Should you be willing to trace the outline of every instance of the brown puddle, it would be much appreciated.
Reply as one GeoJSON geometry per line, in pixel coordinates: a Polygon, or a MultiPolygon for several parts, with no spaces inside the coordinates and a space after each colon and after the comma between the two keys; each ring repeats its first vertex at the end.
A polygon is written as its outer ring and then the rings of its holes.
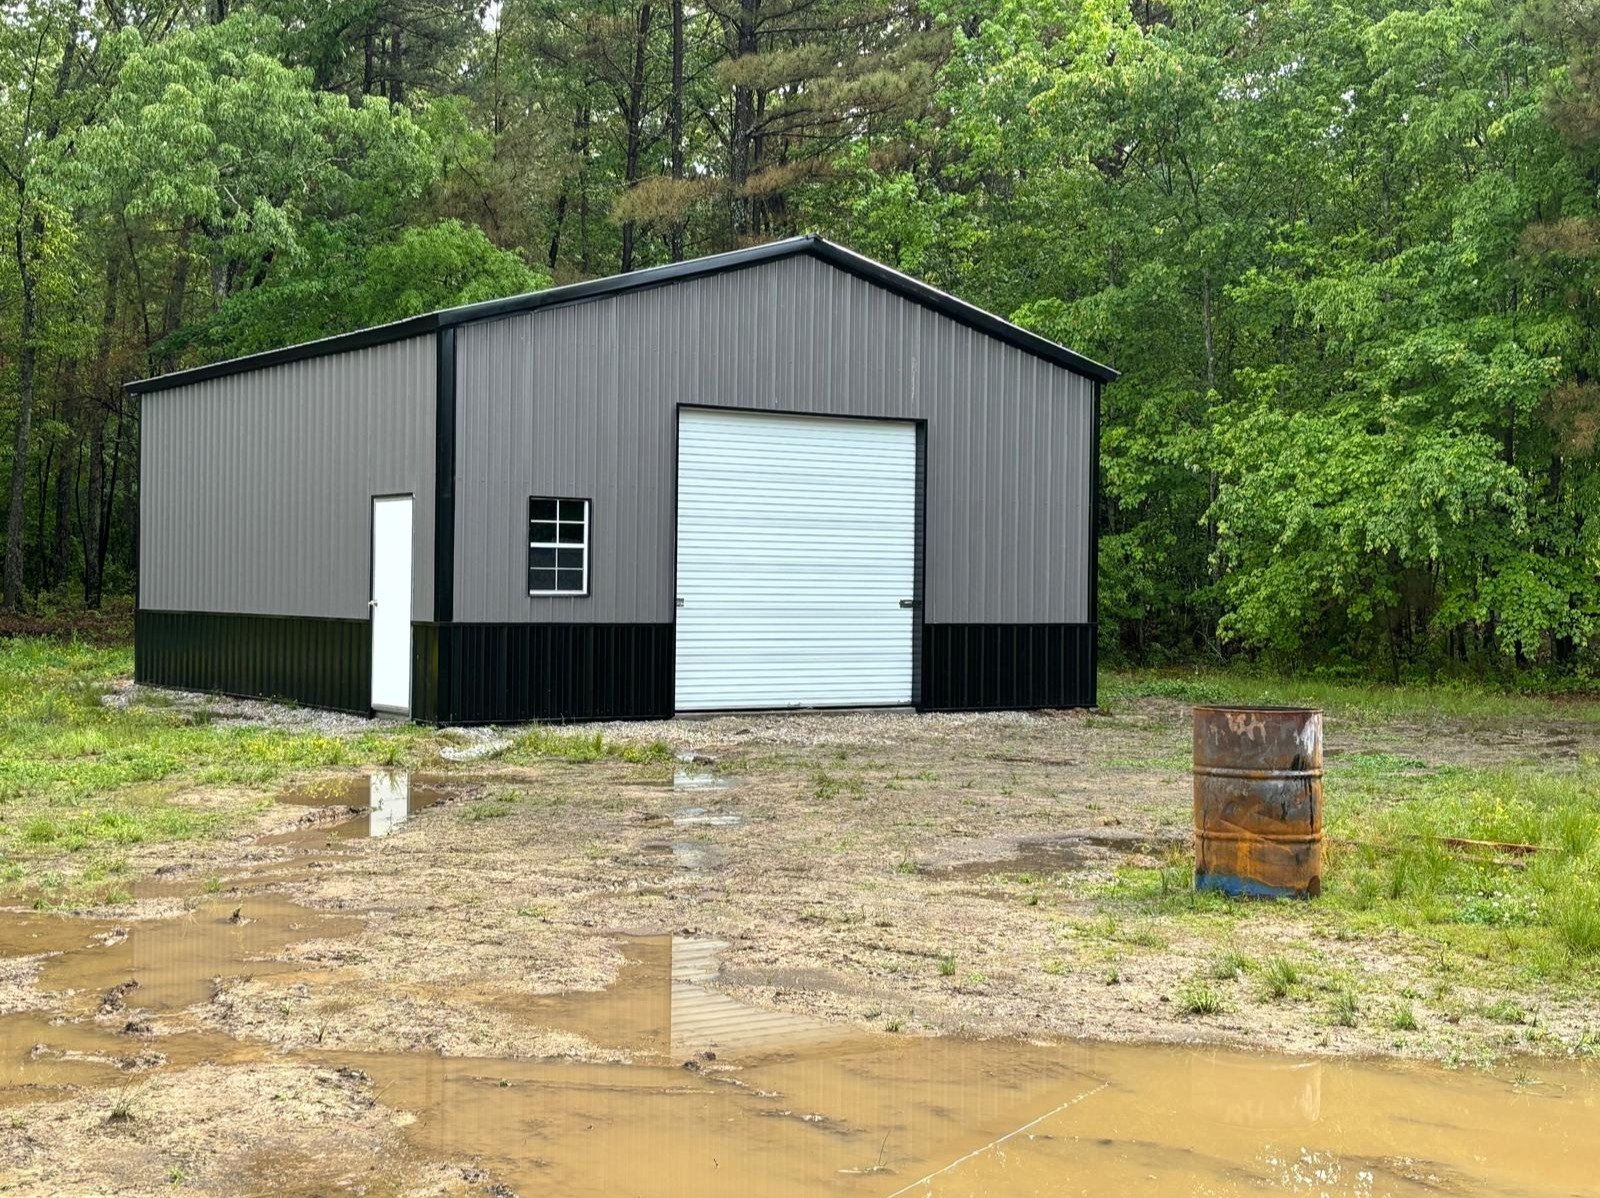
{"type": "Polygon", "coordinates": [[[1575,1195],[1599,1193],[1600,1079],[1572,1065],[1541,1067],[1541,1085],[1518,1088],[1502,1078],[1417,1067],[1345,1062],[1303,1062],[1225,1052],[1127,1046],[1086,1047],[875,1037],[772,1056],[738,1068],[599,1065],[342,1054],[333,1059],[371,1074],[383,1102],[418,1112],[412,1142],[440,1159],[471,1159],[517,1193],[672,1195],[945,1195],[1170,1193],[1249,1196],[1267,1192],[1349,1196],[1467,1194],[1575,1195]]]}
{"type": "Polygon", "coordinates": [[[143,1024],[126,1018],[99,1019],[89,1016],[71,1019],[28,1013],[0,1017],[0,1108],[59,1099],[77,1091],[105,1089],[136,1082],[154,1070],[183,1068],[207,1062],[231,1063],[261,1059],[266,1055],[265,1047],[233,1039],[221,1033],[189,1032],[155,1035],[143,1030],[143,1024]]]}
{"type": "MultiPolygon", "coordinates": [[[[345,1052],[294,1052],[285,1059],[360,1069],[383,1104],[418,1115],[406,1134],[414,1147],[440,1160],[473,1163],[516,1193],[676,1195],[958,1195],[1173,1192],[1228,1196],[1278,1192],[1352,1196],[1505,1193],[1600,1194],[1600,1071],[1569,1063],[1528,1063],[1533,1079],[1372,1062],[1296,1060],[1224,1051],[1137,1046],[1046,1045],[864,1034],[741,1003],[714,989],[719,943],[663,936],[632,938],[619,982],[605,993],[523,1000],[520,1016],[635,1051],[634,1065],[345,1052]]],[[[52,958],[53,982],[103,987],[126,972],[142,979],[127,1005],[166,1006],[196,999],[210,974],[294,967],[252,959],[310,935],[336,935],[349,924],[274,900],[246,899],[256,923],[226,924],[226,904],[208,904],[191,919],[135,927],[126,941],[52,958]]],[[[210,1034],[140,1035],[115,1012],[62,1022],[33,1014],[1,1019],[0,1105],[13,1107],[208,1061],[231,1064],[263,1060],[272,1050],[210,1034]]]]}
{"type": "Polygon", "coordinates": [[[288,945],[313,939],[346,937],[359,930],[363,921],[354,917],[323,914],[270,895],[251,895],[243,898],[206,902],[180,917],[127,924],[128,936],[108,944],[76,949],[46,959],[41,965],[38,984],[42,991],[87,993],[109,1011],[132,1010],[173,1011],[211,998],[215,979],[244,975],[258,976],[307,970],[304,964],[273,959],[288,945]],[[111,997],[110,990],[130,981],[138,983],[111,997]]]}
{"type": "MultiPolygon", "coordinates": [[[[0,953],[57,953],[40,961],[39,989],[57,995],[58,1012],[0,1016],[0,1107],[15,1108],[123,1086],[157,1074],[180,1085],[189,1066],[289,1061],[362,1070],[378,1103],[417,1115],[404,1134],[414,1148],[440,1161],[474,1165],[516,1194],[798,1197],[803,1195],[940,1196],[1174,1193],[1222,1196],[1282,1193],[1368,1198],[1443,1194],[1600,1195],[1600,1068],[1569,1062],[1521,1061],[1496,1074],[1394,1062],[1316,1061],[1160,1046],[1025,1043],[873,1034],[743,1002],[717,988],[721,942],[676,936],[627,937],[623,972],[606,992],[522,998],[479,980],[483,1002],[528,1024],[564,1030],[634,1057],[630,1065],[309,1050],[286,1053],[212,1032],[163,1032],[161,1017],[210,998],[217,978],[315,973],[322,965],[274,959],[300,942],[350,937],[363,925],[359,917],[313,911],[270,894],[206,900],[180,918],[121,924],[30,915],[0,916],[0,953]]],[[[121,1153],[131,1132],[95,1123],[67,1147],[38,1142],[37,1153],[121,1153]]],[[[268,1193],[287,1178],[241,1158],[241,1189],[268,1193]]],[[[1043,870],[1041,862],[1021,851],[988,868],[1043,870]]],[[[1028,844],[1106,848],[1083,836],[1028,844]]],[[[316,1191],[315,1168],[289,1179],[316,1191]]],[[[376,814],[382,794],[361,796],[376,814]]]]}
{"type": "Polygon", "coordinates": [[[74,916],[14,911],[0,911],[0,958],[24,957],[85,947],[118,934],[119,926],[113,921],[79,918],[74,916]]]}
{"type": "Polygon", "coordinates": [[[355,839],[387,836],[421,811],[443,802],[459,799],[476,787],[475,780],[459,776],[413,773],[403,770],[378,769],[366,774],[326,779],[283,792],[275,800],[289,806],[330,809],[332,821],[263,838],[263,843],[294,843],[309,836],[338,839],[355,839]]]}
{"type": "Polygon", "coordinates": [[[727,946],[717,941],[663,935],[623,937],[624,965],[614,983],[605,990],[502,1000],[495,1004],[526,1024],[576,1033],[593,1044],[675,1064],[684,1058],[710,1052],[717,1059],[780,1046],[786,1049],[825,1039],[838,1040],[859,1036],[853,1029],[831,1025],[801,1015],[745,1004],[708,986],[718,973],[717,955],[727,946]]]}

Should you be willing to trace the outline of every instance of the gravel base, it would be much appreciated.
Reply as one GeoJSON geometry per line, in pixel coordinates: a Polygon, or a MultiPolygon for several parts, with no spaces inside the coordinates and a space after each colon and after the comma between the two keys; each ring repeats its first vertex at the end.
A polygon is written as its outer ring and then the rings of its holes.
{"type": "MultiPolygon", "coordinates": [[[[801,749],[839,747],[895,747],[909,735],[928,737],[1041,727],[1057,721],[1077,721],[1090,717],[1085,711],[934,713],[925,714],[906,709],[863,709],[859,710],[741,713],[681,717],[665,720],[595,722],[558,725],[562,730],[635,745],[663,741],[677,750],[690,752],[746,744],[801,749]]],[[[124,678],[112,684],[100,701],[119,711],[140,705],[189,713],[205,711],[216,721],[273,729],[351,736],[395,727],[397,717],[366,717],[269,701],[140,685],[124,678]]],[[[511,746],[518,729],[493,726],[455,726],[439,730],[442,737],[456,743],[441,756],[463,762],[492,758],[511,746]]]]}
{"type": "Polygon", "coordinates": [[[937,738],[956,733],[968,734],[989,729],[1042,727],[1054,721],[1084,719],[1084,712],[1031,712],[921,713],[909,710],[860,710],[747,713],[683,717],[659,721],[626,721],[572,725],[573,731],[600,733],[608,739],[629,743],[664,741],[676,749],[692,751],[745,744],[766,748],[891,747],[902,745],[908,736],[937,738]]]}

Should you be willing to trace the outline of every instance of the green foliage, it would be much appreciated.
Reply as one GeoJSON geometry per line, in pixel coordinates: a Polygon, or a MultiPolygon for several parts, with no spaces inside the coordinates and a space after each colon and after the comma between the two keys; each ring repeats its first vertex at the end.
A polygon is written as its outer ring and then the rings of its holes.
{"type": "Polygon", "coordinates": [[[1568,72],[1593,80],[1593,6],[1498,5],[1485,0],[1403,0],[1353,9],[1319,3],[1243,9],[1205,0],[1171,9],[1014,0],[996,10],[945,0],[935,8],[956,32],[940,99],[950,112],[912,203],[905,178],[868,180],[858,190],[859,235],[880,247],[879,212],[918,210],[905,253],[963,291],[1125,371],[1104,393],[1100,621],[1111,650],[1148,661],[1243,649],[1282,659],[1319,658],[1388,669],[1543,658],[1570,669],[1600,630],[1600,527],[1585,515],[1600,506],[1595,449],[1600,393],[1586,382],[1600,365],[1596,101],[1568,72]],[[942,260],[924,247],[941,237],[960,250],[942,260]]]}
{"type": "Polygon", "coordinates": [[[1053,0],[813,0],[799,22],[788,5],[685,6],[682,60],[674,66],[670,10],[612,0],[510,0],[486,14],[463,0],[273,0],[212,21],[193,5],[167,14],[39,0],[0,16],[0,201],[16,252],[0,257],[0,290],[37,297],[0,322],[0,348],[17,370],[0,377],[0,465],[16,465],[17,544],[37,606],[134,582],[138,416],[121,381],[423,312],[816,229],[1122,369],[1103,392],[1098,626],[1108,656],[1147,665],[1228,658],[1318,666],[1353,678],[1493,674],[1592,686],[1600,667],[1600,88],[1600,19],[1593,0],[1408,0],[1072,5],[1053,0]],[[36,382],[23,400],[22,349],[37,356],[36,382]]]}

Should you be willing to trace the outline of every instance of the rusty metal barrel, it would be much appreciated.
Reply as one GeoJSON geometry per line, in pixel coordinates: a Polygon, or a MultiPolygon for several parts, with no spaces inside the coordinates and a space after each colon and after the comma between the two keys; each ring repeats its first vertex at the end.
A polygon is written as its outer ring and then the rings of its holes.
{"type": "Polygon", "coordinates": [[[1208,706],[1195,708],[1193,725],[1195,864],[1195,887],[1244,897],[1314,897],[1320,893],[1323,812],[1322,711],[1304,708],[1208,706]]]}

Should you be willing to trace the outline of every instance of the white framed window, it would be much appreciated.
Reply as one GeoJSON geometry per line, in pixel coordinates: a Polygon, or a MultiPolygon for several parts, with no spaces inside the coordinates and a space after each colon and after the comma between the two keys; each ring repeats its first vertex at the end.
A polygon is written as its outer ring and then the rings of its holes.
{"type": "Polygon", "coordinates": [[[530,595],[552,595],[585,596],[589,593],[589,562],[590,500],[577,498],[529,497],[529,534],[528,589],[530,595]]]}

